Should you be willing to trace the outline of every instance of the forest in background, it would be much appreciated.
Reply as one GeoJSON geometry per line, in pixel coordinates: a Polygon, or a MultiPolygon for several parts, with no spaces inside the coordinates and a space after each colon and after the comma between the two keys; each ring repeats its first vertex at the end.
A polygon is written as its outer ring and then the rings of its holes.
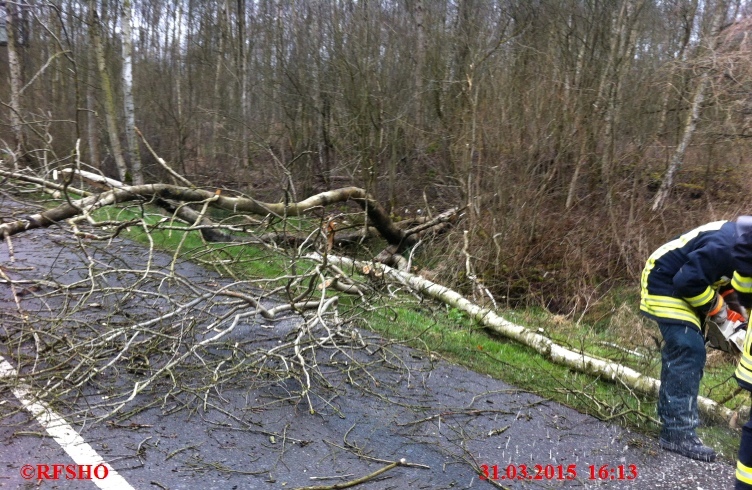
{"type": "Polygon", "coordinates": [[[422,249],[430,274],[459,289],[471,287],[467,272],[471,268],[500,302],[541,304],[558,313],[582,312],[617,284],[634,287],[648,254],[669,237],[705,222],[751,212],[748,207],[752,56],[750,5],[742,0],[542,0],[370,1],[196,0],[2,1],[0,19],[9,34],[0,51],[0,152],[8,169],[31,168],[43,175],[77,164],[129,183],[171,181],[135,132],[137,126],[157,154],[192,182],[210,189],[218,187],[259,199],[297,201],[321,191],[352,185],[364,188],[397,219],[438,213],[451,206],[465,207],[455,229],[422,249]]]}

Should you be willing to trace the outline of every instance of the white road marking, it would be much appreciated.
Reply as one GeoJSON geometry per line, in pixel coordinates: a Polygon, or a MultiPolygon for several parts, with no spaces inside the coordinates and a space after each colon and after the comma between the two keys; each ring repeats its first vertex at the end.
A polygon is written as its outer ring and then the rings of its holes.
{"type": "MultiPolygon", "coordinates": [[[[11,388],[13,393],[21,403],[36,419],[47,432],[73,460],[78,466],[91,465],[92,475],[91,481],[102,490],[136,490],[107,463],[67,422],[44,402],[35,400],[30,386],[20,382],[15,386],[11,388]],[[99,465],[104,465],[108,470],[107,477],[100,479],[93,476],[93,469],[99,465]]],[[[0,355],[0,379],[19,376],[17,370],[0,355]]],[[[56,462],[49,462],[50,467],[56,462]]],[[[64,473],[61,478],[65,477],[64,473]]]]}

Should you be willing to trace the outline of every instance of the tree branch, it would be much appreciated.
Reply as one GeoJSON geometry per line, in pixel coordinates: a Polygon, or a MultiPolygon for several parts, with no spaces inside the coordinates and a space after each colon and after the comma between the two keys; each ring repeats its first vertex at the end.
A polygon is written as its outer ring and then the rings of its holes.
{"type": "MultiPolygon", "coordinates": [[[[190,223],[195,222],[199,217],[197,213],[186,206],[168,207],[161,200],[174,200],[189,203],[198,203],[209,202],[212,207],[233,211],[262,215],[272,214],[278,217],[299,216],[313,209],[337,203],[343,203],[351,200],[356,202],[367,214],[369,221],[390,244],[396,246],[398,252],[418,242],[413,234],[409,234],[395,225],[381,205],[364,190],[356,187],[348,187],[321,193],[295,203],[267,203],[244,197],[226,197],[207,190],[183,187],[167,184],[152,184],[125,186],[118,182],[89,172],[75,171],[88,180],[107,184],[115,188],[101,194],[83,198],[31,216],[25,219],[0,225],[0,236],[8,236],[39,227],[47,227],[57,222],[74,217],[84,211],[89,212],[102,207],[119,203],[137,200],[149,201],[153,200],[162,207],[167,207],[175,213],[184,213],[186,217],[176,214],[179,218],[190,223]]],[[[66,172],[74,171],[67,168],[66,172]]]]}

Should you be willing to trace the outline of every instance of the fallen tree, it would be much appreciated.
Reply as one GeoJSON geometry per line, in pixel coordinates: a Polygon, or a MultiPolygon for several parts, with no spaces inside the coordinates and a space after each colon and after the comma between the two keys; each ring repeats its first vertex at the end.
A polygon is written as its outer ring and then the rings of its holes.
{"type": "MultiPolygon", "coordinates": [[[[187,204],[204,204],[221,209],[241,213],[246,213],[264,216],[271,215],[282,219],[293,216],[299,216],[314,209],[334,204],[352,201],[358,204],[364,211],[368,219],[367,225],[374,227],[388,243],[396,247],[395,254],[418,242],[418,232],[427,229],[422,224],[417,232],[408,232],[395,225],[382,206],[363,189],[355,187],[349,187],[323,192],[298,202],[286,203],[267,203],[246,197],[232,197],[224,196],[218,191],[213,192],[201,189],[184,187],[168,184],[153,184],[126,186],[112,179],[106,179],[91,173],[77,172],[89,180],[97,180],[113,187],[111,190],[63,203],[55,208],[31,215],[24,219],[0,225],[0,236],[9,236],[35,228],[47,227],[57,222],[83,214],[87,214],[106,206],[136,200],[151,201],[156,200],[177,201],[187,204]]],[[[196,214],[183,216],[184,221],[197,225],[201,217],[196,214]]],[[[441,215],[442,219],[432,224],[440,224],[447,221],[446,216],[441,215]]],[[[457,210],[452,210],[450,214],[455,215],[457,210]]]]}
{"type": "MultiPolygon", "coordinates": [[[[295,203],[266,203],[247,197],[232,197],[216,192],[167,184],[128,186],[90,173],[76,172],[89,182],[108,186],[108,190],[64,203],[55,208],[0,225],[0,236],[7,237],[30,229],[43,227],[81,215],[88,216],[92,211],[108,205],[132,201],[152,202],[159,199],[178,203],[175,209],[188,209],[185,204],[202,204],[204,211],[182,218],[197,229],[201,229],[206,207],[210,206],[235,212],[276,217],[282,219],[303,214],[328,205],[355,201],[364,211],[368,219],[363,227],[365,233],[378,232],[391,245],[376,259],[384,263],[393,263],[398,267],[380,266],[379,274],[388,280],[402,284],[423,295],[436,299],[462,311],[491,330],[530,347],[555,362],[577,371],[623,383],[631,389],[656,396],[660,385],[659,381],[613,361],[601,359],[559,345],[543,335],[504,319],[491,310],[478,305],[451,289],[401,269],[400,252],[409,245],[417,243],[423,233],[446,225],[456,218],[458,210],[453,209],[408,228],[393,222],[381,206],[361,188],[351,187],[324,192],[295,203]]],[[[701,411],[710,417],[730,422],[737,418],[737,413],[707,398],[700,397],[698,403],[701,411]]],[[[361,269],[367,266],[373,271],[373,265],[330,254],[324,256],[316,254],[308,257],[344,268],[361,269]]],[[[344,292],[362,294],[356,284],[338,273],[334,279],[320,281],[324,286],[344,292]]],[[[281,235],[271,233],[272,239],[284,241],[281,235]]],[[[20,178],[16,173],[7,177],[20,178]]],[[[300,243],[289,242],[294,248],[300,243]]]]}
{"type": "MultiPolygon", "coordinates": [[[[125,416],[150,407],[143,399],[151,397],[174,401],[179,409],[210,406],[214,397],[221,401],[223,387],[255,385],[284,384],[314,411],[318,388],[329,385],[328,360],[347,369],[350,376],[365,376],[372,363],[362,338],[337,311],[338,297],[329,295],[330,289],[347,289],[347,285],[328,277],[323,267],[304,268],[296,264],[297,252],[269,247],[255,261],[275,260],[284,270],[277,276],[264,277],[246,276],[232,281],[191,264],[182,264],[184,257],[157,252],[152,235],[147,246],[125,241],[91,240],[77,229],[91,208],[79,208],[69,203],[64,207],[6,223],[29,223],[27,230],[59,221],[72,212],[74,217],[58,226],[54,237],[27,237],[18,249],[33,266],[16,266],[10,235],[6,235],[7,257],[0,266],[0,309],[6,310],[0,354],[15,367],[13,378],[7,377],[2,382],[23,381],[40,398],[75,411],[82,393],[94,384],[104,391],[85,406],[89,419],[104,420],[118,414],[125,416]],[[45,253],[51,246],[60,250],[50,256],[45,253]],[[362,353],[364,362],[351,362],[362,353]],[[267,334],[269,325],[274,325],[274,334],[267,334]]],[[[4,206],[4,218],[28,214],[22,203],[4,206]]],[[[221,248],[211,259],[222,264],[221,248]]],[[[81,200],[77,204],[99,204],[101,200],[81,200]]],[[[106,192],[110,200],[117,202],[118,193],[106,192]]],[[[243,242],[227,245],[242,248],[243,242]]]]}
{"type": "MultiPolygon", "coordinates": [[[[356,272],[367,270],[371,274],[375,266],[386,280],[401,284],[422,295],[437,300],[462,311],[487,328],[503,336],[532,348],[555,363],[566,366],[577,371],[612,381],[622,383],[629,388],[653,396],[657,396],[661,381],[615,362],[596,358],[581,351],[574,351],[555,343],[547,337],[503,318],[490,309],[479,306],[452,289],[436,283],[417,275],[381,264],[375,264],[329,254],[325,260],[336,265],[341,269],[356,272]]],[[[721,420],[731,425],[735,424],[739,416],[737,412],[727,408],[708,398],[700,396],[698,400],[698,407],[703,414],[715,420],[721,420]]],[[[324,261],[324,257],[314,254],[308,257],[318,261],[324,261]]]]}

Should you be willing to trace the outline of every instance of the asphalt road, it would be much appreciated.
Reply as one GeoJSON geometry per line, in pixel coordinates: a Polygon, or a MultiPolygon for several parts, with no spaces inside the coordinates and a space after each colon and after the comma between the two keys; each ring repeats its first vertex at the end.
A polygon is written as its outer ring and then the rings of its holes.
{"type": "MultiPolygon", "coordinates": [[[[96,380],[64,403],[50,404],[133,489],[280,489],[337,484],[361,477],[402,459],[408,464],[394,467],[355,488],[374,489],[432,488],[582,488],[733,489],[733,468],[728,462],[700,463],[659,450],[656,440],[595,419],[483,375],[447,363],[426,352],[411,350],[364,332],[368,348],[353,345],[344,349],[347,356],[323,353],[319,360],[328,382],[318,381],[311,391],[312,415],[308,403],[299,397],[300,385],[293,379],[264,379],[264,373],[249,374],[218,389],[205,405],[185,394],[169,398],[170,379],[137,396],[129,406],[142,408],[102,423],[93,423],[97,405],[113,387],[129,387],[139,374],[118,368],[116,376],[96,380]],[[486,469],[493,482],[481,480],[474,468],[486,469]],[[369,364],[367,372],[354,367],[356,361],[369,364]]],[[[23,408],[17,395],[18,379],[0,375],[0,488],[42,488],[81,489],[103,488],[108,478],[66,479],[65,471],[51,479],[53,465],[75,465],[74,460],[48,435],[40,421],[23,408]],[[32,479],[23,478],[26,464],[35,472],[32,479]]],[[[15,261],[11,264],[7,246],[0,244],[0,265],[13,280],[45,278],[65,283],[77,280],[92,263],[143,269],[143,247],[119,239],[88,257],[63,228],[32,231],[12,238],[15,261]]],[[[293,316],[275,324],[249,317],[231,334],[234,338],[263,346],[276,345],[302,322],[293,316]]],[[[13,366],[18,310],[7,283],[0,283],[0,352],[13,366]]],[[[66,306],[38,291],[20,296],[22,309],[34,310],[34,319],[66,306]]],[[[121,321],[140,322],[163,313],[159,301],[135,300],[130,311],[122,313],[121,321]]],[[[195,285],[221,285],[227,281],[194,265],[182,263],[177,272],[195,285]]],[[[81,324],[96,324],[104,314],[101,307],[81,311],[81,324]]],[[[0,219],[21,211],[8,200],[0,202],[0,219]]],[[[87,297],[89,304],[108,305],[123,298],[87,297]]],[[[217,317],[215,305],[202,305],[196,316],[217,317]]],[[[165,267],[171,257],[160,254],[151,267],[165,267]]],[[[173,284],[168,294],[191,296],[173,284]]],[[[159,291],[160,285],[142,284],[143,291],[159,291]]],[[[230,354],[219,348],[217,356],[230,354]]],[[[196,378],[196,387],[206,381],[196,378]]]]}

